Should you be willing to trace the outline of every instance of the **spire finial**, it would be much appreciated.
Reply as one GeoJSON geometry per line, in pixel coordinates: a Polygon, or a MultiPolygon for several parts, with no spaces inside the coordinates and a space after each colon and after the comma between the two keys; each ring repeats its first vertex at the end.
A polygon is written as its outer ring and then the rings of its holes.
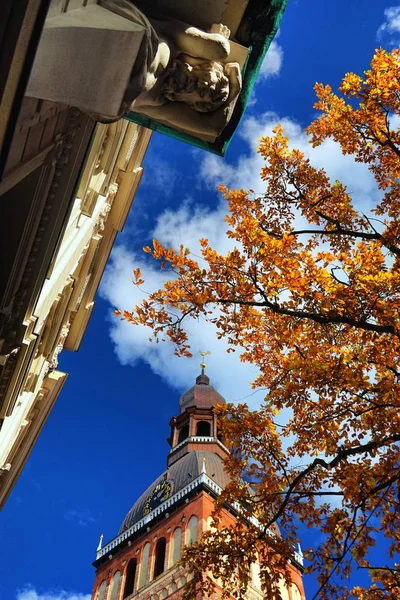
{"type": "Polygon", "coordinates": [[[104,535],[102,533],[100,536],[99,543],[97,549],[97,551],[101,550],[102,546],[102,543],[104,535]]]}
{"type": "Polygon", "coordinates": [[[303,552],[299,541],[298,544],[298,553],[302,558],[303,556],[303,552]]]}
{"type": "Polygon", "coordinates": [[[211,354],[211,352],[209,351],[200,351],[199,353],[202,357],[203,359],[201,363],[200,362],[200,367],[202,371],[202,374],[204,374],[204,369],[206,368],[206,364],[204,361],[204,357],[211,354]]]}
{"type": "Polygon", "coordinates": [[[197,376],[196,381],[196,385],[209,385],[209,376],[205,375],[204,371],[206,367],[206,363],[204,361],[204,356],[211,354],[211,352],[209,351],[200,351],[199,353],[203,359],[203,360],[200,365],[201,369],[201,373],[197,376]]]}

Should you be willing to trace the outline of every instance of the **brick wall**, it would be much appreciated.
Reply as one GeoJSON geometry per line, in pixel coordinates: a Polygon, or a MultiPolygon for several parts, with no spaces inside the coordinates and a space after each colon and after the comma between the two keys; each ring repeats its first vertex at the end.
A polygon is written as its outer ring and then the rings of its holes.
{"type": "MultiPolygon", "coordinates": [[[[98,567],[94,584],[92,600],[97,600],[98,589],[105,580],[107,584],[105,598],[107,598],[112,580],[116,572],[120,571],[121,575],[118,593],[115,598],[119,600],[124,599],[124,590],[128,565],[131,559],[137,559],[137,565],[134,593],[128,596],[129,600],[153,600],[165,598],[169,600],[181,600],[183,591],[183,587],[190,575],[181,568],[171,564],[171,540],[174,530],[179,526],[182,530],[182,549],[187,540],[188,522],[193,515],[198,518],[198,538],[208,527],[208,521],[215,507],[215,502],[209,494],[202,491],[186,504],[180,507],[173,513],[168,514],[148,531],[121,549],[116,549],[114,556],[104,557],[104,561],[98,567]],[[164,536],[167,541],[165,571],[153,580],[155,553],[157,541],[164,536]],[[138,589],[138,584],[142,551],[146,543],[150,543],[150,555],[147,572],[147,584],[138,589]]],[[[295,567],[289,566],[292,582],[296,584],[304,598],[304,590],[300,573],[295,567]]],[[[232,526],[236,518],[226,510],[222,510],[222,526],[232,526]]],[[[259,600],[264,597],[262,593],[251,588],[248,594],[249,599],[259,600]]],[[[214,599],[220,598],[221,589],[216,583],[214,599]]],[[[293,600],[291,592],[288,590],[287,600],[293,600]]]]}

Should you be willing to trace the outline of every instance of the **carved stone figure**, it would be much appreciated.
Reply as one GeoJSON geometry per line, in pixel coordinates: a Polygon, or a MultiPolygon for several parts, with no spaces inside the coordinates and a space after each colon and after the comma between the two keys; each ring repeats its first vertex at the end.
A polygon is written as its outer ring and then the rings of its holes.
{"type": "Polygon", "coordinates": [[[215,25],[207,32],[175,20],[157,20],[149,18],[129,0],[99,0],[97,4],[48,19],[29,86],[28,95],[62,101],[53,96],[63,90],[64,94],[75,99],[75,104],[98,120],[105,122],[115,121],[131,110],[200,137],[214,139],[223,129],[229,120],[241,88],[240,65],[236,62],[229,62],[231,47],[229,40],[230,31],[223,25],[215,25]],[[93,88],[93,64],[98,64],[100,82],[97,90],[93,88]],[[106,47],[112,64],[100,64],[106,47]],[[86,74],[77,79],[76,70],[86,70],[86,74]],[[78,47],[80,51],[80,62],[76,61],[78,47]],[[118,35],[121,47],[116,46],[118,35]],[[97,55],[95,45],[99,45],[97,55]]]}
{"type": "MultiPolygon", "coordinates": [[[[140,52],[134,66],[121,111],[121,116],[132,109],[150,117],[195,134],[209,133],[213,137],[222,131],[229,120],[241,87],[240,67],[237,63],[221,63],[228,59],[230,51],[229,29],[221,24],[214,24],[208,32],[174,20],[165,21],[149,19],[129,0],[98,0],[101,6],[114,13],[146,27],[146,31],[140,52]],[[194,115],[193,111],[207,115],[194,115]],[[186,104],[176,106],[176,102],[186,104]],[[210,113],[216,113],[211,117],[210,113]]],[[[96,114],[96,118],[106,122],[109,116],[96,114]]]]}

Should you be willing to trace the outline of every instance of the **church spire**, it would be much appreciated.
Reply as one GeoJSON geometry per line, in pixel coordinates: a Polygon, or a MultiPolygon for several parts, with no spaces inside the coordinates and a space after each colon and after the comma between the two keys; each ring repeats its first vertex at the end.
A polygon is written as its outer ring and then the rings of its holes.
{"type": "MultiPolygon", "coordinates": [[[[126,516],[117,536],[104,546],[99,542],[95,564],[97,572],[92,600],[105,600],[109,596],[116,599],[115,590],[119,598],[168,598],[178,600],[182,598],[183,587],[189,579],[189,572],[179,562],[183,545],[192,545],[204,529],[212,527],[215,499],[230,483],[230,476],[224,467],[224,460],[230,455],[218,428],[218,415],[213,408],[218,404],[226,404],[225,400],[214,388],[205,372],[206,365],[202,361],[200,374],[196,379],[195,385],[181,396],[179,414],[171,419],[170,449],[167,459],[167,469],[139,496],[126,516]]],[[[301,580],[302,556],[300,548],[289,567],[291,578],[297,582],[298,594],[290,598],[304,598],[301,580]]],[[[237,514],[237,507],[233,504],[223,510],[221,521],[224,527],[232,526],[237,514]]],[[[254,579],[251,585],[254,590],[250,591],[246,598],[264,597],[259,580],[254,579]]],[[[220,597],[221,590],[216,585],[214,597],[220,597]]],[[[283,600],[289,600],[289,595],[285,595],[283,600]]]]}

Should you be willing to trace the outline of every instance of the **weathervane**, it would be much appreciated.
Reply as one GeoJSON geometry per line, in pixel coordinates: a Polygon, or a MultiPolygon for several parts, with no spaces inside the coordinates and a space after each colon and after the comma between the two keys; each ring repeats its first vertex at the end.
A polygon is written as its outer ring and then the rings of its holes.
{"type": "Polygon", "coordinates": [[[204,358],[206,355],[210,355],[212,353],[209,351],[201,351],[198,353],[202,356],[203,360],[200,364],[202,370],[203,372],[206,367],[206,363],[204,362],[204,358]]]}

